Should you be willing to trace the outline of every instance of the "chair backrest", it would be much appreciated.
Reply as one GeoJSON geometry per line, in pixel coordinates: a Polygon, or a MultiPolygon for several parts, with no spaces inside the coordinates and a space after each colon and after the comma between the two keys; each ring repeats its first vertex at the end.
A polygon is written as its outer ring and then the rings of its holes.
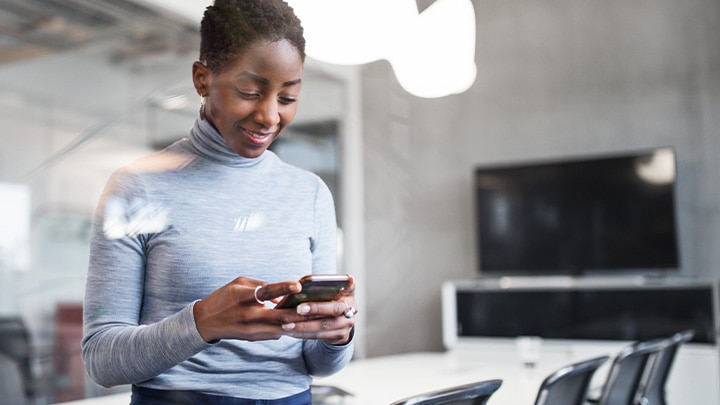
{"type": "Polygon", "coordinates": [[[659,352],[667,346],[667,339],[658,339],[653,341],[637,342],[623,349],[614,359],[606,381],[603,387],[598,403],[601,405],[634,405],[638,399],[639,392],[642,379],[646,372],[646,366],[651,356],[659,352]]]}
{"type": "Polygon", "coordinates": [[[20,370],[22,378],[21,384],[27,396],[33,396],[32,387],[33,376],[32,369],[32,346],[30,340],[30,334],[21,317],[0,317],[0,354],[4,355],[7,359],[12,360],[20,370]]]}
{"type": "Polygon", "coordinates": [[[590,384],[592,378],[597,369],[607,362],[610,356],[602,356],[569,365],[558,370],[546,377],[539,390],[536,398],[535,405],[584,405],[590,384]]]}
{"type": "Polygon", "coordinates": [[[439,405],[443,404],[464,405],[485,405],[494,392],[501,386],[503,380],[487,380],[428,392],[396,401],[389,405],[439,405]]]}
{"type": "Polygon", "coordinates": [[[667,346],[653,357],[652,365],[647,380],[641,388],[640,397],[640,403],[643,405],[666,405],[665,391],[665,387],[668,376],[678,350],[681,345],[688,342],[693,338],[695,334],[693,330],[687,330],[677,333],[667,339],[667,346]]]}
{"type": "Polygon", "coordinates": [[[25,391],[23,387],[23,378],[20,369],[15,361],[0,353],[0,402],[6,404],[25,404],[30,403],[25,395],[25,391]]]}

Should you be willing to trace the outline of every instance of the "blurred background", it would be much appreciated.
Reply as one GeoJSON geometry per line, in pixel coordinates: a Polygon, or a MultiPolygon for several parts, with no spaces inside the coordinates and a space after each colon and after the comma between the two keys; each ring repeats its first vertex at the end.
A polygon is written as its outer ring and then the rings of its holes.
{"type": "MultiPolygon", "coordinates": [[[[478,165],[612,153],[668,146],[677,152],[676,207],[682,277],[720,280],[720,184],[717,179],[720,138],[720,2],[713,0],[578,1],[474,0],[476,80],[465,92],[432,98],[417,97],[401,86],[391,64],[383,59],[349,67],[308,58],[299,112],[295,121],[273,147],[287,161],[318,173],[332,189],[338,210],[340,270],[358,277],[360,309],[357,357],[369,357],[423,350],[442,350],[440,287],[445,280],[478,278],[473,199],[473,169],[478,165]]],[[[0,0],[0,303],[0,313],[8,331],[27,345],[12,347],[28,376],[26,389],[42,404],[102,395],[127,388],[103,389],[86,380],[80,358],[81,308],[87,266],[89,221],[105,181],[114,169],[185,136],[197,114],[200,102],[191,84],[191,65],[198,55],[197,22],[169,6],[143,0],[0,0]]],[[[432,7],[436,0],[417,0],[419,12],[432,7]]],[[[382,3],[371,3],[379,16],[382,3]]],[[[327,15],[341,21],[353,16],[327,15]]],[[[425,59],[437,57],[429,48],[425,59]]],[[[442,74],[426,80],[443,81],[442,74]]]]}

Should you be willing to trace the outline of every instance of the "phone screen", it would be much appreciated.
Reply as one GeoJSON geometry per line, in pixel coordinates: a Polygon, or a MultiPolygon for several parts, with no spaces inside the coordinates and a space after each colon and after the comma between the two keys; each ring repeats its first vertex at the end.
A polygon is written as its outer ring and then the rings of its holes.
{"type": "Polygon", "coordinates": [[[331,301],[342,291],[348,286],[349,278],[347,275],[313,275],[304,277],[299,281],[302,285],[302,291],[298,293],[286,296],[275,308],[293,308],[303,302],[314,302],[331,301]]]}

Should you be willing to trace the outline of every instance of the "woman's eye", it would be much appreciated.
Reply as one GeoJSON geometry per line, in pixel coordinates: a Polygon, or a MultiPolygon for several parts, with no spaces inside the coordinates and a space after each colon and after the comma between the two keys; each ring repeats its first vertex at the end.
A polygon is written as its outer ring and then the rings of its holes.
{"type": "MultiPolygon", "coordinates": [[[[244,91],[237,88],[235,90],[238,96],[244,99],[249,100],[257,100],[263,97],[260,92],[252,91],[244,91]]],[[[297,97],[292,97],[284,96],[286,97],[279,96],[278,99],[279,102],[286,105],[294,103],[297,101],[297,97]]]]}
{"type": "Polygon", "coordinates": [[[245,99],[256,99],[260,97],[259,93],[243,91],[239,89],[236,89],[237,94],[241,97],[245,99]]]}

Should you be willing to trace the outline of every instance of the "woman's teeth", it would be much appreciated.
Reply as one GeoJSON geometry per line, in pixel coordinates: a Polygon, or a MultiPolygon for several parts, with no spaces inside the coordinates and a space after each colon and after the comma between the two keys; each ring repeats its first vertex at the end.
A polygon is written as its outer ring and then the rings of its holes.
{"type": "Polygon", "coordinates": [[[254,138],[262,140],[263,139],[264,139],[271,135],[269,134],[262,134],[249,131],[247,131],[250,136],[254,138]]]}

